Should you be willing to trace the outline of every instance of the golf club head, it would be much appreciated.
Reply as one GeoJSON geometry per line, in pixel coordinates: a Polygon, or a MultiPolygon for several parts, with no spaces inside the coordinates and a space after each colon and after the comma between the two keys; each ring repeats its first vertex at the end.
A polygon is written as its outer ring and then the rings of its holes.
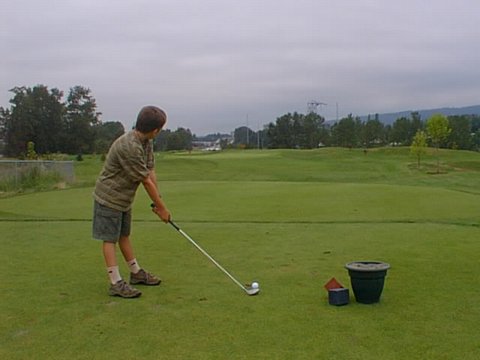
{"type": "Polygon", "coordinates": [[[256,295],[260,292],[260,288],[259,287],[255,288],[253,288],[249,285],[245,286],[247,287],[244,287],[245,292],[250,296],[256,295]]]}
{"type": "Polygon", "coordinates": [[[248,295],[250,296],[257,295],[260,291],[260,289],[259,288],[253,289],[250,288],[245,290],[248,295]]]}

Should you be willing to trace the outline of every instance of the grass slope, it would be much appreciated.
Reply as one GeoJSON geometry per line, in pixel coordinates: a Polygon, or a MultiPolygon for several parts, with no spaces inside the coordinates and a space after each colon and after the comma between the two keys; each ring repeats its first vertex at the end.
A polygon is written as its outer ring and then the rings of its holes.
{"type": "Polygon", "coordinates": [[[259,280],[262,291],[258,297],[248,297],[173,229],[155,220],[148,208],[148,198],[140,189],[134,209],[133,239],[140,263],[165,279],[160,287],[144,288],[144,296],[132,301],[108,297],[100,243],[90,240],[91,188],[102,163],[96,158],[78,164],[77,177],[82,187],[0,199],[0,226],[2,250],[0,254],[0,359],[108,359],[112,358],[179,359],[365,359],[373,356],[388,359],[478,359],[480,346],[476,332],[480,312],[477,302],[480,278],[476,273],[480,247],[479,154],[466,152],[441,152],[443,174],[426,174],[437,160],[430,156],[419,171],[405,149],[378,149],[365,155],[357,150],[326,149],[311,151],[255,151],[206,154],[173,153],[158,155],[157,166],[161,189],[176,220],[202,246],[241,281],[259,280]],[[323,284],[333,276],[350,288],[345,262],[367,259],[383,260],[392,263],[380,304],[362,305],[353,300],[345,307],[329,306],[323,284]]]}

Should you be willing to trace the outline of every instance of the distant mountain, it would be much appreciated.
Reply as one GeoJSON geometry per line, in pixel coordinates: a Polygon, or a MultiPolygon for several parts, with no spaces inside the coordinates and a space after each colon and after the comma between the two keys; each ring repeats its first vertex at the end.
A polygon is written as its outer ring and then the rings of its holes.
{"type": "MultiPolygon", "coordinates": [[[[480,105],[476,105],[472,106],[462,107],[457,108],[453,107],[449,107],[433,109],[423,110],[412,110],[404,111],[393,113],[387,113],[379,114],[379,119],[382,123],[386,124],[392,124],[399,118],[404,117],[409,118],[412,112],[417,111],[420,115],[422,120],[425,121],[434,114],[440,113],[446,116],[461,115],[480,115],[480,105]]],[[[368,120],[368,115],[359,116],[362,121],[368,120]]],[[[326,122],[332,124],[336,122],[335,120],[331,120],[326,122]]],[[[375,114],[370,114],[370,118],[373,119],[375,118],[375,114]]]]}

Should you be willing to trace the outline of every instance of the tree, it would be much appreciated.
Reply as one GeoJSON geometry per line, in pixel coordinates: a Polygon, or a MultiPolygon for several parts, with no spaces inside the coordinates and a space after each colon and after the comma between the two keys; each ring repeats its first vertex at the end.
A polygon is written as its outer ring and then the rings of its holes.
{"type": "Polygon", "coordinates": [[[305,148],[310,149],[319,147],[319,142],[329,140],[324,125],[324,118],[312,111],[306,115],[295,112],[285,114],[278,118],[275,123],[268,124],[264,130],[258,136],[262,138],[262,144],[265,140],[269,148],[296,148],[294,149],[305,148]]]}
{"type": "Polygon", "coordinates": [[[10,100],[11,108],[8,113],[4,113],[5,151],[8,156],[18,156],[25,153],[27,146],[27,142],[31,141],[35,143],[36,151],[40,154],[57,152],[61,150],[61,142],[60,140],[63,129],[63,120],[64,108],[61,100],[63,93],[56,88],[49,90],[45,85],[38,85],[32,88],[22,87],[16,87],[10,90],[15,96],[10,100]]]}
{"type": "Polygon", "coordinates": [[[409,145],[409,140],[411,128],[411,120],[405,117],[402,117],[395,120],[392,127],[391,137],[391,141],[396,145],[400,145],[402,146],[409,145]]]}
{"type": "Polygon", "coordinates": [[[9,118],[10,114],[8,109],[4,109],[3,107],[0,107],[0,154],[4,153],[5,144],[6,140],[6,127],[7,119],[9,118]]]}
{"type": "Polygon", "coordinates": [[[275,147],[280,148],[294,148],[296,144],[295,143],[295,137],[293,124],[294,120],[293,121],[294,116],[290,113],[288,113],[276,119],[276,126],[275,136],[270,139],[275,142],[275,147]]]}
{"type": "Polygon", "coordinates": [[[167,150],[168,142],[168,138],[170,137],[171,131],[168,129],[162,129],[157,136],[154,141],[154,151],[165,151],[167,150]]]}
{"type": "Polygon", "coordinates": [[[245,126],[241,126],[243,127],[236,128],[234,131],[234,138],[233,143],[236,145],[241,145],[247,148],[252,148],[257,146],[257,136],[256,132],[245,126]]]}
{"type": "Polygon", "coordinates": [[[420,166],[421,157],[426,154],[427,142],[427,134],[422,130],[418,130],[413,139],[412,143],[410,147],[410,152],[417,157],[417,168],[421,167],[420,166]]]}
{"type": "Polygon", "coordinates": [[[193,136],[190,130],[181,127],[173,132],[168,129],[163,130],[159,133],[155,139],[154,144],[154,150],[157,151],[183,150],[191,150],[192,146],[193,136]]]}
{"type": "Polygon", "coordinates": [[[410,142],[411,142],[413,138],[419,130],[424,130],[424,124],[422,120],[421,119],[421,115],[416,111],[412,112],[411,113],[411,125],[410,138],[410,142]]]}
{"type": "Polygon", "coordinates": [[[441,114],[434,114],[428,119],[427,124],[427,131],[436,149],[437,159],[437,173],[441,172],[440,171],[439,153],[439,149],[442,144],[442,142],[446,140],[451,131],[449,127],[448,121],[447,117],[441,114]]]}
{"type": "Polygon", "coordinates": [[[303,125],[302,129],[303,133],[302,139],[303,137],[302,147],[309,149],[317,148],[322,138],[324,126],[323,128],[324,119],[319,115],[313,112],[308,113],[303,119],[303,125]]]}
{"type": "Polygon", "coordinates": [[[192,150],[192,142],[193,136],[190,130],[179,127],[176,131],[167,133],[168,136],[166,140],[166,150],[192,150]]]}
{"type": "Polygon", "coordinates": [[[26,158],[29,160],[34,160],[38,159],[38,156],[35,150],[35,144],[31,141],[30,140],[27,144],[27,149],[26,158]]]}
{"type": "Polygon", "coordinates": [[[351,148],[356,147],[358,143],[357,136],[358,122],[356,122],[351,113],[347,117],[342,119],[332,127],[332,138],[334,144],[338,146],[351,148]]]}
{"type": "Polygon", "coordinates": [[[24,87],[16,87],[10,90],[14,95],[10,102],[12,107],[8,110],[0,109],[0,125],[3,129],[3,137],[5,144],[5,155],[16,157],[25,154],[29,140],[35,144],[35,150],[39,155],[58,152],[77,153],[94,151],[96,131],[94,127],[100,123],[98,117],[100,113],[96,112],[96,101],[90,94],[90,90],[80,86],[76,86],[70,90],[66,103],[63,102],[63,92],[55,88],[49,90],[45,85],[38,85],[32,88],[24,87]]]}
{"type": "Polygon", "coordinates": [[[124,126],[119,122],[106,122],[97,124],[94,128],[95,134],[95,140],[94,151],[97,153],[106,153],[115,139],[125,133],[124,126]]]}
{"type": "Polygon", "coordinates": [[[93,152],[95,143],[95,135],[94,126],[99,125],[99,117],[100,113],[96,112],[96,101],[91,94],[90,89],[80,86],[76,86],[70,89],[66,104],[65,129],[65,152],[77,154],[93,152]]]}
{"type": "Polygon", "coordinates": [[[448,121],[447,117],[441,114],[434,114],[428,119],[427,124],[427,131],[435,147],[439,148],[444,140],[446,140],[451,131],[448,121]]]}
{"type": "Polygon", "coordinates": [[[480,130],[480,115],[471,115],[471,132],[474,133],[475,133],[480,130]]]}
{"type": "Polygon", "coordinates": [[[477,130],[473,135],[472,140],[473,146],[476,151],[480,151],[480,130],[477,130]]]}
{"type": "Polygon", "coordinates": [[[448,117],[448,123],[451,131],[448,137],[448,146],[453,149],[471,150],[473,144],[472,133],[472,129],[470,117],[467,115],[460,116],[452,116],[448,117]]]}
{"type": "Polygon", "coordinates": [[[370,119],[365,123],[363,128],[362,135],[363,144],[365,148],[369,148],[374,144],[380,145],[384,144],[384,131],[383,133],[384,128],[383,124],[380,122],[378,118],[370,119]]]}
{"type": "Polygon", "coordinates": [[[393,123],[392,130],[390,136],[390,141],[396,144],[404,146],[409,146],[412,142],[413,138],[419,130],[423,129],[423,125],[420,116],[418,112],[411,112],[410,118],[404,117],[399,118],[393,123]]]}
{"type": "Polygon", "coordinates": [[[288,113],[276,119],[276,123],[269,123],[266,130],[266,134],[269,148],[294,148],[293,127],[293,117],[291,113],[288,113]]]}
{"type": "Polygon", "coordinates": [[[383,134],[384,132],[384,137],[386,144],[391,144],[392,142],[391,137],[392,139],[392,125],[388,124],[387,123],[384,127],[383,134]]]}

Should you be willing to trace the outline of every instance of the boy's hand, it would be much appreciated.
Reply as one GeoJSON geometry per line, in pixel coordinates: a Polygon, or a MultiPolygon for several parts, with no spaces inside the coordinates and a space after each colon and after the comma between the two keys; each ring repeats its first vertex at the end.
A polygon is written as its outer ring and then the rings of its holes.
{"type": "Polygon", "coordinates": [[[163,222],[168,223],[171,219],[171,215],[168,209],[164,208],[158,208],[152,205],[152,210],[163,222]]]}

